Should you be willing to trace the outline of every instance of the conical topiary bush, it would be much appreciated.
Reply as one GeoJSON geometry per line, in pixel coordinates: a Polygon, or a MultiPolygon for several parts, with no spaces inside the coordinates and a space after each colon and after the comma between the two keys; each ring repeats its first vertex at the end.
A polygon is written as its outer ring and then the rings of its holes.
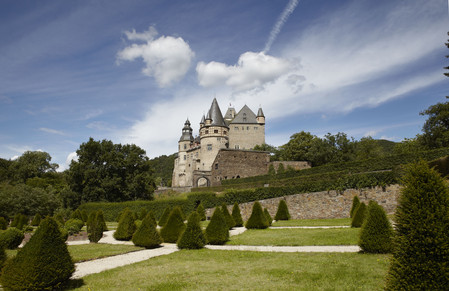
{"type": "Polygon", "coordinates": [[[8,223],[5,218],[0,216],[0,230],[6,230],[6,229],[8,225],[8,223]]]}
{"type": "Polygon", "coordinates": [[[7,257],[6,253],[5,248],[1,243],[0,246],[0,272],[1,274],[1,269],[2,269],[4,264],[6,261],[7,257]]]}
{"type": "Polygon", "coordinates": [[[132,237],[136,229],[136,224],[135,226],[133,214],[129,209],[126,209],[124,213],[121,216],[120,222],[118,224],[117,229],[114,233],[114,238],[118,240],[129,241],[132,237]]]}
{"type": "Polygon", "coordinates": [[[0,278],[1,284],[6,290],[52,290],[60,288],[64,283],[68,281],[75,269],[74,264],[63,239],[57,223],[52,218],[45,218],[30,240],[14,258],[8,261],[3,269],[2,274],[0,278]]]}
{"type": "Polygon", "coordinates": [[[64,218],[63,218],[62,214],[59,213],[55,215],[54,218],[56,222],[60,225],[60,227],[64,226],[65,222],[64,218]]]}
{"type": "Polygon", "coordinates": [[[350,218],[352,218],[357,207],[359,206],[360,202],[359,198],[357,195],[353,197],[352,205],[350,211],[350,218]]]}
{"type": "Polygon", "coordinates": [[[88,214],[86,210],[82,210],[81,213],[82,219],[84,223],[86,223],[88,218],[88,214]]]}
{"type": "Polygon", "coordinates": [[[268,208],[264,208],[264,214],[266,218],[269,225],[270,227],[272,224],[272,220],[273,220],[267,209],[268,208]]]}
{"type": "Polygon", "coordinates": [[[366,213],[366,206],[362,201],[356,209],[353,216],[351,224],[351,227],[356,228],[357,228],[361,227],[364,221],[366,213]]]}
{"type": "Polygon", "coordinates": [[[145,218],[148,212],[145,208],[141,208],[139,212],[139,219],[142,220],[145,218]]]}
{"type": "Polygon", "coordinates": [[[229,230],[226,223],[224,216],[220,207],[216,207],[216,208],[207,227],[205,232],[208,243],[214,245],[221,245],[229,240],[229,230]]]}
{"type": "Polygon", "coordinates": [[[181,210],[179,207],[175,207],[170,214],[168,218],[167,222],[162,228],[160,233],[162,238],[163,238],[164,242],[172,243],[176,243],[179,238],[179,237],[186,227],[182,218],[181,210]]]}
{"type": "Polygon", "coordinates": [[[91,212],[88,216],[88,218],[86,224],[87,233],[91,232],[90,231],[90,228],[94,221],[96,216],[96,213],[95,212],[91,212]]]}
{"type": "Polygon", "coordinates": [[[34,226],[39,226],[39,225],[41,221],[41,216],[38,212],[33,218],[31,222],[31,225],[34,226]]]}
{"type": "Polygon", "coordinates": [[[245,227],[248,229],[264,229],[268,227],[268,222],[260,204],[257,200],[253,205],[252,212],[250,217],[246,223],[245,227]]]}
{"type": "Polygon", "coordinates": [[[231,229],[235,226],[235,222],[231,215],[230,214],[225,203],[223,203],[222,206],[222,212],[225,218],[226,223],[229,229],[231,229]]]}
{"type": "Polygon", "coordinates": [[[103,232],[106,231],[108,231],[108,226],[107,228],[106,222],[104,218],[104,214],[102,210],[100,210],[102,209],[98,210],[96,215],[97,215],[99,220],[102,224],[103,232]]]}
{"type": "Polygon", "coordinates": [[[147,248],[147,249],[159,247],[162,242],[162,238],[156,228],[156,223],[152,220],[151,216],[151,212],[146,215],[141,224],[137,230],[132,237],[132,241],[134,245],[147,248]]]}
{"type": "Polygon", "coordinates": [[[158,222],[158,225],[161,227],[163,227],[166,223],[168,220],[169,214],[170,216],[171,211],[169,207],[166,207],[164,211],[158,222]]]}
{"type": "Polygon", "coordinates": [[[239,206],[237,202],[235,202],[233,206],[232,213],[233,214],[231,214],[235,222],[235,226],[238,227],[242,227],[243,225],[243,221],[240,210],[239,206]]]}
{"type": "Polygon", "coordinates": [[[90,242],[96,243],[102,238],[103,234],[103,228],[104,220],[102,216],[102,212],[98,211],[95,213],[91,213],[95,215],[93,219],[87,219],[90,221],[90,225],[88,227],[88,238],[90,242]]]}
{"type": "Polygon", "coordinates": [[[394,219],[395,225],[393,240],[394,247],[386,282],[386,290],[447,290],[449,285],[449,190],[447,185],[438,173],[434,170],[429,168],[426,162],[423,161],[410,165],[406,170],[402,180],[403,184],[394,219]]]}
{"type": "Polygon", "coordinates": [[[154,224],[155,227],[157,227],[157,223],[154,215],[152,211],[151,210],[147,213],[146,218],[149,218],[151,223],[154,224]]]}
{"type": "Polygon", "coordinates": [[[365,221],[362,225],[360,233],[359,243],[358,243],[362,251],[368,253],[388,253],[392,251],[392,238],[393,230],[390,222],[387,217],[385,210],[379,205],[374,201],[370,201],[367,208],[365,221]]]}
{"type": "Polygon", "coordinates": [[[177,241],[177,245],[179,249],[199,249],[203,248],[206,243],[206,239],[200,225],[200,221],[198,213],[194,211],[189,217],[188,220],[187,225],[185,230],[177,241]]]}
{"type": "Polygon", "coordinates": [[[290,216],[288,208],[286,201],[282,199],[283,200],[280,200],[276,214],[274,219],[277,221],[280,220],[289,220],[290,218],[290,216]]]}
{"type": "Polygon", "coordinates": [[[206,215],[204,207],[202,203],[200,203],[197,208],[196,211],[197,212],[199,216],[201,221],[205,221],[206,219],[206,215]]]}
{"type": "Polygon", "coordinates": [[[19,223],[21,214],[20,213],[16,213],[18,214],[15,214],[13,219],[10,224],[10,227],[17,227],[18,223],[19,223]]]}

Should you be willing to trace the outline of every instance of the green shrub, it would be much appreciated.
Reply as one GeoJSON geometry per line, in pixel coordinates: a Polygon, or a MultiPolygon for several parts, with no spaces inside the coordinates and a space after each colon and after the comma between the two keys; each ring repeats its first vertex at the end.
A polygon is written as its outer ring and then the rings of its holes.
{"type": "Polygon", "coordinates": [[[69,280],[75,269],[74,264],[59,230],[58,224],[52,218],[45,218],[30,240],[15,257],[8,261],[3,269],[0,279],[3,287],[9,290],[52,290],[61,288],[63,284],[69,280]]]}
{"type": "Polygon", "coordinates": [[[67,241],[69,235],[68,231],[64,228],[61,228],[60,226],[59,230],[61,234],[61,238],[62,238],[64,242],[67,241]]]}
{"type": "Polygon", "coordinates": [[[54,218],[57,223],[58,223],[60,227],[64,226],[65,222],[65,221],[61,213],[57,213],[59,214],[56,214],[54,218]]]}
{"type": "Polygon", "coordinates": [[[181,209],[179,207],[175,207],[171,212],[168,218],[167,222],[162,228],[160,233],[162,238],[163,238],[164,242],[172,243],[176,243],[184,229],[185,229],[185,225],[183,220],[182,217],[181,209]]]}
{"type": "Polygon", "coordinates": [[[133,214],[129,209],[126,209],[124,213],[121,216],[120,222],[118,224],[117,229],[114,233],[114,238],[118,240],[127,241],[131,240],[132,237],[136,229],[136,224],[135,226],[133,214]]]}
{"type": "Polygon", "coordinates": [[[19,216],[19,220],[17,225],[16,227],[21,230],[23,230],[28,226],[29,220],[28,216],[24,215],[25,214],[20,214],[19,216]]]}
{"type": "Polygon", "coordinates": [[[38,212],[33,218],[31,222],[31,225],[34,226],[39,226],[40,223],[42,218],[41,217],[41,216],[38,212]]]}
{"type": "Polygon", "coordinates": [[[243,221],[240,210],[239,206],[237,202],[235,202],[233,206],[232,212],[232,216],[235,222],[235,226],[238,227],[242,227],[243,225],[243,221]]]}
{"type": "Polygon", "coordinates": [[[206,243],[206,240],[200,225],[200,221],[199,216],[197,212],[192,212],[188,219],[187,225],[185,231],[181,235],[177,242],[178,249],[200,249],[204,247],[206,243]]]}
{"type": "Polygon", "coordinates": [[[269,225],[270,227],[272,224],[272,222],[273,220],[267,209],[268,208],[264,208],[264,214],[266,218],[269,225]]]}
{"type": "Polygon", "coordinates": [[[154,215],[152,211],[149,211],[146,216],[146,218],[149,218],[151,223],[154,224],[155,227],[157,227],[157,223],[154,215]]]}
{"type": "Polygon", "coordinates": [[[139,212],[139,219],[142,220],[145,218],[148,212],[145,208],[141,208],[139,212]]]}
{"type": "Polygon", "coordinates": [[[6,262],[7,256],[5,251],[5,247],[1,244],[0,245],[0,272],[3,267],[5,262],[6,262]]]}
{"type": "Polygon", "coordinates": [[[0,245],[3,245],[5,248],[10,249],[15,249],[20,245],[24,238],[24,233],[20,230],[14,227],[11,227],[6,230],[0,231],[0,245]]]}
{"type": "Polygon", "coordinates": [[[158,247],[162,243],[162,239],[156,228],[156,224],[153,220],[151,212],[149,212],[142,221],[139,227],[134,234],[132,238],[132,242],[137,246],[144,247],[148,249],[158,247]]]}
{"type": "Polygon", "coordinates": [[[205,221],[206,219],[206,215],[205,210],[202,203],[200,203],[197,208],[196,212],[197,212],[199,216],[201,221],[205,221]]]}
{"type": "Polygon", "coordinates": [[[226,223],[229,229],[231,229],[235,226],[235,222],[233,218],[230,214],[227,208],[226,204],[223,203],[222,206],[222,212],[225,218],[226,223]]]}
{"type": "Polygon", "coordinates": [[[84,225],[83,221],[79,219],[75,219],[71,218],[72,219],[67,220],[64,226],[64,228],[68,231],[69,235],[73,235],[74,234],[79,233],[84,225]]]}
{"type": "Polygon", "coordinates": [[[365,219],[366,209],[366,205],[362,201],[356,209],[353,216],[351,223],[351,227],[356,228],[357,228],[361,227],[365,219]]]}
{"type": "Polygon", "coordinates": [[[90,242],[96,243],[102,238],[103,234],[103,230],[104,220],[100,211],[96,211],[94,219],[87,219],[91,221],[90,222],[88,234],[88,238],[90,242]]]}
{"type": "Polygon", "coordinates": [[[277,211],[274,219],[277,221],[282,220],[289,220],[291,216],[290,216],[287,204],[285,200],[283,199],[281,199],[278,206],[278,210],[277,211]]]}
{"type": "Polygon", "coordinates": [[[93,224],[96,217],[96,212],[90,212],[90,213],[86,222],[86,226],[87,232],[88,233],[90,232],[90,228],[92,224],[93,224]]]}
{"type": "Polygon", "coordinates": [[[6,230],[6,229],[8,225],[8,223],[5,218],[0,216],[0,230],[6,230]]]}
{"type": "Polygon", "coordinates": [[[270,164],[268,170],[268,175],[273,176],[277,173],[276,172],[273,164],[270,164]]]}
{"type": "Polygon", "coordinates": [[[229,229],[227,226],[224,216],[220,207],[216,207],[216,208],[207,227],[205,232],[208,243],[214,245],[221,245],[225,243],[229,240],[229,229]]]}
{"type": "Polygon", "coordinates": [[[277,174],[280,175],[285,173],[285,168],[283,163],[280,163],[278,167],[277,174]]]}
{"type": "Polygon", "coordinates": [[[70,218],[73,219],[77,219],[83,221],[83,217],[81,212],[80,209],[76,209],[72,214],[70,218]]]}
{"type": "Polygon", "coordinates": [[[264,229],[268,227],[268,222],[266,217],[259,202],[257,201],[253,204],[252,211],[250,217],[246,223],[245,227],[248,229],[264,229]]]}
{"type": "Polygon", "coordinates": [[[102,223],[102,230],[104,231],[108,231],[108,230],[105,219],[104,218],[104,214],[102,210],[100,210],[102,209],[98,210],[96,216],[98,216],[99,221],[102,223]]]}
{"type": "Polygon", "coordinates": [[[86,210],[82,210],[81,212],[82,220],[84,223],[87,223],[88,218],[88,214],[86,210]]]}
{"type": "Polygon", "coordinates": [[[16,213],[18,214],[15,214],[13,219],[10,224],[10,227],[17,227],[18,224],[20,219],[21,214],[20,213],[16,213]]]}
{"type": "Polygon", "coordinates": [[[421,161],[407,167],[403,181],[404,186],[401,191],[395,215],[395,228],[393,240],[394,250],[387,276],[386,290],[447,290],[449,282],[449,189],[439,174],[434,170],[429,168],[425,162],[421,161]]]}
{"type": "Polygon", "coordinates": [[[170,215],[171,211],[169,207],[166,207],[164,211],[158,222],[158,225],[161,227],[163,227],[167,222],[170,215]]]}
{"type": "Polygon", "coordinates": [[[357,207],[359,206],[360,202],[359,198],[356,194],[353,198],[352,205],[350,211],[350,218],[352,218],[357,207]]]}
{"type": "Polygon", "coordinates": [[[392,250],[392,240],[393,230],[390,222],[387,217],[385,210],[379,205],[374,201],[370,201],[367,208],[365,221],[362,225],[360,233],[359,243],[358,244],[363,252],[370,253],[390,253],[392,250]]]}

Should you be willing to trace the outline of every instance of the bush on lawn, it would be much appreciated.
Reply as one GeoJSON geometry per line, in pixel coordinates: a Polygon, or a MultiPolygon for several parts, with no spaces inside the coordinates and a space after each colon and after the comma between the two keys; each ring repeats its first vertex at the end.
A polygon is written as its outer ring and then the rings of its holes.
{"type": "Polygon", "coordinates": [[[90,212],[90,213],[86,222],[86,226],[87,232],[88,233],[90,232],[90,228],[94,221],[96,216],[96,212],[90,212]]]}
{"type": "Polygon", "coordinates": [[[145,218],[148,212],[145,208],[141,208],[139,212],[139,219],[142,220],[145,218]]]}
{"type": "Polygon", "coordinates": [[[200,225],[200,218],[197,212],[194,211],[189,217],[185,231],[182,234],[177,242],[178,249],[200,249],[204,247],[206,243],[206,240],[200,225]]]}
{"type": "Polygon", "coordinates": [[[289,220],[290,218],[290,216],[287,204],[285,200],[283,199],[281,199],[278,206],[278,210],[277,211],[274,219],[277,221],[282,220],[289,220]]]}
{"type": "Polygon", "coordinates": [[[171,212],[168,218],[167,222],[162,228],[160,233],[162,238],[163,238],[164,242],[172,243],[176,243],[184,229],[185,229],[185,225],[183,220],[182,217],[181,209],[179,207],[175,207],[171,212]]]}
{"type": "Polygon", "coordinates": [[[106,222],[104,218],[104,214],[102,210],[100,210],[102,209],[98,210],[96,216],[97,214],[98,218],[102,225],[103,232],[106,231],[108,231],[108,226],[107,228],[106,222]]]}
{"type": "Polygon", "coordinates": [[[81,213],[82,219],[84,223],[86,223],[88,218],[88,214],[86,210],[82,210],[81,213]]]}
{"type": "Polygon", "coordinates": [[[151,223],[154,224],[155,227],[157,227],[157,223],[154,215],[152,211],[151,210],[147,213],[146,218],[149,218],[151,223]]]}
{"type": "Polygon", "coordinates": [[[386,290],[447,290],[449,283],[449,192],[447,184],[434,169],[430,169],[425,162],[421,161],[407,167],[403,180],[404,186],[401,191],[395,215],[395,228],[393,240],[394,248],[389,270],[387,276],[386,290]]]}
{"type": "Polygon", "coordinates": [[[38,212],[33,218],[31,222],[31,225],[34,226],[39,226],[40,223],[42,218],[41,217],[41,216],[38,212]]]}
{"type": "Polygon", "coordinates": [[[8,223],[5,218],[0,216],[0,230],[6,230],[6,229],[8,225],[8,223]]]}
{"type": "Polygon", "coordinates": [[[76,219],[80,220],[84,222],[82,214],[80,210],[78,209],[77,209],[71,214],[70,218],[72,219],[76,219]]]}
{"type": "Polygon", "coordinates": [[[360,228],[362,225],[364,221],[366,213],[366,206],[364,202],[363,202],[359,204],[359,205],[356,209],[352,218],[351,225],[351,227],[356,228],[360,228]]]}
{"type": "Polygon", "coordinates": [[[156,228],[156,224],[151,217],[151,212],[149,212],[142,221],[139,227],[134,234],[132,238],[134,245],[147,248],[147,249],[159,247],[163,240],[160,235],[156,228]]]}
{"type": "Polygon", "coordinates": [[[350,218],[352,218],[357,207],[359,206],[360,202],[359,198],[356,194],[353,198],[352,205],[350,211],[350,218]]]}
{"type": "Polygon", "coordinates": [[[243,221],[240,210],[239,206],[237,202],[235,202],[233,206],[232,212],[232,216],[235,222],[235,226],[238,227],[242,227],[243,225],[243,221]]]}
{"type": "Polygon", "coordinates": [[[205,232],[208,243],[214,245],[222,245],[229,240],[229,230],[226,223],[224,216],[220,207],[216,207],[214,212],[208,225],[205,232]]]}
{"type": "Polygon", "coordinates": [[[15,257],[8,261],[3,269],[0,279],[1,283],[6,290],[49,290],[60,289],[64,283],[68,281],[75,269],[74,264],[59,230],[58,224],[51,218],[45,218],[30,240],[15,257]]]}
{"type": "Polygon", "coordinates": [[[117,229],[114,234],[114,238],[118,240],[127,241],[131,240],[132,237],[136,229],[136,224],[135,226],[133,214],[129,209],[125,209],[124,213],[121,216],[120,222],[118,224],[117,229]]]}
{"type": "Polygon", "coordinates": [[[233,218],[230,214],[225,203],[223,203],[222,206],[222,212],[225,218],[226,223],[229,229],[231,229],[235,226],[235,222],[233,218]]]}
{"type": "Polygon", "coordinates": [[[88,234],[88,238],[90,242],[96,243],[102,238],[104,229],[104,224],[105,224],[104,220],[102,216],[102,212],[98,211],[97,212],[93,214],[95,215],[93,219],[88,219],[90,220],[90,224],[88,228],[89,229],[88,234]]]}
{"type": "Polygon", "coordinates": [[[24,238],[24,233],[20,230],[14,227],[11,227],[6,230],[0,231],[0,245],[3,245],[5,248],[10,249],[15,249],[20,245],[24,238]]]}
{"type": "Polygon", "coordinates": [[[1,244],[0,245],[0,273],[3,266],[6,261],[7,257],[5,250],[5,247],[1,244]]]}
{"type": "Polygon", "coordinates": [[[374,201],[370,201],[367,208],[366,218],[361,228],[359,241],[359,245],[363,252],[370,253],[390,253],[392,250],[392,240],[393,230],[390,222],[387,217],[385,210],[379,205],[374,201]]]}
{"type": "Polygon", "coordinates": [[[204,207],[202,203],[200,203],[197,208],[196,211],[198,214],[201,221],[205,221],[206,219],[206,215],[204,207]]]}
{"type": "Polygon", "coordinates": [[[273,220],[267,209],[268,208],[264,208],[264,214],[266,218],[269,225],[270,227],[272,224],[272,222],[273,220]]]}
{"type": "Polygon", "coordinates": [[[167,223],[169,215],[170,215],[171,211],[169,207],[166,207],[164,211],[158,222],[158,224],[161,228],[162,227],[167,223]]]}
{"type": "Polygon", "coordinates": [[[72,219],[67,220],[64,226],[64,227],[70,235],[76,234],[80,232],[80,231],[84,225],[84,223],[83,221],[79,219],[75,219],[71,218],[72,219]]]}
{"type": "Polygon", "coordinates": [[[250,217],[246,223],[245,227],[248,229],[264,229],[268,227],[268,222],[266,217],[259,202],[257,200],[253,205],[252,212],[250,217]]]}

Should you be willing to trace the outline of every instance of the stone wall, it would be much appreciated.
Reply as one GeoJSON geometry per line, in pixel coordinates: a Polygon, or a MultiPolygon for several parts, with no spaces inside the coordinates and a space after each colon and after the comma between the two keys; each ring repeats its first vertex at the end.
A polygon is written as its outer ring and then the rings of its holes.
{"type": "Polygon", "coordinates": [[[265,152],[240,150],[222,149],[218,154],[212,165],[211,176],[211,185],[216,186],[221,185],[221,180],[242,178],[247,177],[267,174],[268,168],[267,166],[269,162],[269,153],[265,152]]]}
{"type": "MultiPolygon", "coordinates": [[[[380,186],[372,189],[367,188],[362,190],[349,189],[340,194],[335,191],[328,191],[299,194],[275,198],[263,200],[260,201],[262,207],[266,208],[274,219],[280,199],[285,199],[292,219],[316,219],[339,218],[345,218],[349,217],[350,209],[352,205],[352,200],[355,195],[359,196],[361,202],[365,202],[367,204],[370,200],[374,200],[385,209],[388,214],[392,214],[395,211],[400,190],[399,185],[391,185],[383,189],[380,186]]],[[[239,204],[243,220],[246,221],[249,217],[251,213],[253,202],[239,204]]],[[[206,209],[206,216],[212,217],[213,209],[206,209]]],[[[229,212],[232,212],[232,205],[228,205],[229,212]]]]}

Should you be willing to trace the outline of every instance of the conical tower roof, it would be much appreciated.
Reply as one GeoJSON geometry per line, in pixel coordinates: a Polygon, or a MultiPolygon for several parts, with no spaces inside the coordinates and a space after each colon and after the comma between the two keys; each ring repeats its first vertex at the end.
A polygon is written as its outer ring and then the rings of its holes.
{"type": "Polygon", "coordinates": [[[208,115],[212,120],[211,125],[227,127],[217,101],[216,98],[214,98],[212,104],[208,113],[208,115]]]}
{"type": "Polygon", "coordinates": [[[261,107],[258,109],[258,112],[257,117],[265,117],[261,107]]]}

